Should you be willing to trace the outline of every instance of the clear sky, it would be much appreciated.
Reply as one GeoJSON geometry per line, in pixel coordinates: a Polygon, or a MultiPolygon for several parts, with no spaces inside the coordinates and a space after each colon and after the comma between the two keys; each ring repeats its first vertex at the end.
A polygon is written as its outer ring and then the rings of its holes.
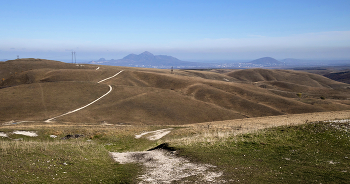
{"type": "Polygon", "coordinates": [[[290,58],[307,59],[350,59],[350,0],[204,0],[142,0],[138,1],[98,0],[0,0],[0,59],[14,59],[18,56],[62,60],[71,58],[71,51],[75,51],[80,59],[94,60],[103,57],[107,59],[119,59],[131,53],[139,54],[144,51],[148,51],[156,55],[170,55],[183,60],[229,60],[252,59],[268,56],[278,59],[290,58]]]}

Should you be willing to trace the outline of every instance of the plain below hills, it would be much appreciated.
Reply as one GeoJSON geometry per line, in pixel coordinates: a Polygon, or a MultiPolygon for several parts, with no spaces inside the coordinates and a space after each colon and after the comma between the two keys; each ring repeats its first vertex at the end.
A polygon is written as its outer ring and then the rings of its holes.
{"type": "Polygon", "coordinates": [[[93,65],[77,65],[54,61],[38,59],[19,59],[0,63],[0,122],[17,121],[44,121],[86,105],[100,97],[109,90],[108,84],[112,86],[112,92],[91,106],[71,114],[55,119],[61,122],[93,123],[129,124],[136,125],[144,124],[153,125],[176,125],[256,117],[344,110],[350,110],[350,88],[348,84],[337,82],[320,75],[299,71],[258,69],[236,70],[183,70],[157,69],[93,65]],[[96,82],[114,75],[121,70],[125,70],[117,76],[104,82],[98,83],[96,82]]]}

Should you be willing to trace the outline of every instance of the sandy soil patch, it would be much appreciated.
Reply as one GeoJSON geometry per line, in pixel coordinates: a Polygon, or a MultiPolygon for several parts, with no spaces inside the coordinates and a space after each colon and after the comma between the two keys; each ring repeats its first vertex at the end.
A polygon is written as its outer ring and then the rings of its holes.
{"type": "Polygon", "coordinates": [[[150,134],[152,134],[146,138],[150,140],[157,140],[161,138],[170,133],[173,128],[169,128],[167,129],[162,129],[154,131],[145,132],[138,135],[135,135],[135,138],[138,139],[145,135],[150,134]]]}
{"type": "Polygon", "coordinates": [[[31,137],[35,137],[38,136],[37,133],[28,131],[14,131],[13,134],[23,135],[31,137]]]}
{"type": "MultiPolygon", "coordinates": [[[[142,163],[146,168],[144,174],[138,177],[143,181],[139,183],[170,183],[174,181],[182,180],[186,180],[185,178],[192,176],[198,177],[197,181],[201,183],[223,183],[223,181],[220,181],[220,176],[224,173],[220,172],[214,172],[210,171],[210,168],[214,168],[216,167],[211,165],[205,164],[197,164],[191,163],[187,160],[183,158],[175,156],[174,152],[170,152],[160,149],[150,151],[136,152],[118,153],[114,152],[110,153],[114,160],[122,164],[129,163],[142,163]]],[[[182,181],[185,182],[195,182],[193,181],[182,181]]]]}

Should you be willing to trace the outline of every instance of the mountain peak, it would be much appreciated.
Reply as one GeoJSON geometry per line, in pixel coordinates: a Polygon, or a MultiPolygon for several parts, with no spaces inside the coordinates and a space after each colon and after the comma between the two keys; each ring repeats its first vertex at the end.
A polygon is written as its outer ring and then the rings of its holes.
{"type": "Polygon", "coordinates": [[[144,52],[138,55],[144,55],[155,56],[153,54],[147,51],[144,52]]]}

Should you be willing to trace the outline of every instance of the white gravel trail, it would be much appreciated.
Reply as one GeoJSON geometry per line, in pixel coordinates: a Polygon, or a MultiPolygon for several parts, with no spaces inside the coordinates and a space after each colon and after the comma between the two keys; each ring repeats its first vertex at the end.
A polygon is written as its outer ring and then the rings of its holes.
{"type": "MultiPolygon", "coordinates": [[[[217,167],[207,164],[196,164],[189,161],[183,158],[175,156],[174,152],[169,152],[164,150],[158,149],[158,150],[138,152],[129,152],[123,153],[111,152],[110,154],[114,160],[122,164],[129,163],[142,163],[146,167],[144,173],[138,178],[142,180],[140,183],[150,183],[154,184],[163,183],[171,183],[175,181],[181,180],[185,180],[185,178],[192,176],[197,176],[199,183],[224,183],[224,180],[219,180],[219,177],[224,173],[220,172],[207,171],[211,168],[217,167]]],[[[185,182],[194,182],[192,181],[182,181],[185,182]]]]}
{"type": "Polygon", "coordinates": [[[107,80],[112,78],[118,75],[125,70],[122,70],[116,74],[112,76],[102,80],[97,83],[100,83],[107,80]]]}
{"type": "Polygon", "coordinates": [[[173,128],[169,128],[167,129],[162,129],[154,131],[145,132],[138,135],[135,135],[135,138],[138,139],[145,135],[149,134],[153,134],[150,136],[148,136],[148,139],[151,140],[157,140],[161,138],[170,133],[173,128]]]}

